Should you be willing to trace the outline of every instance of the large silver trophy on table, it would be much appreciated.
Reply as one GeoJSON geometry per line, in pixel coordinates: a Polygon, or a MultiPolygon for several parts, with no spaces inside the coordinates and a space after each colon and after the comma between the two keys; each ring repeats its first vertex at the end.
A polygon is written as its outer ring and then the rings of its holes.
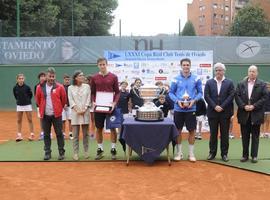
{"type": "Polygon", "coordinates": [[[142,121],[147,121],[151,122],[156,121],[163,121],[164,119],[164,115],[161,109],[159,109],[163,106],[158,107],[153,103],[153,99],[157,98],[158,96],[158,88],[157,86],[145,85],[141,87],[140,88],[140,92],[141,96],[144,100],[144,105],[140,107],[136,110],[135,120],[142,121]]]}

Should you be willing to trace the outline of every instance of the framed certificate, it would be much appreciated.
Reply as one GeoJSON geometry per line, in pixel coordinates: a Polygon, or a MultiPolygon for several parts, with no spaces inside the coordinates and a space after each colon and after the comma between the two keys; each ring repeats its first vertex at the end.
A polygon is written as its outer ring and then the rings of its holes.
{"type": "Polygon", "coordinates": [[[112,106],[114,93],[112,92],[96,92],[96,105],[94,109],[94,112],[111,113],[112,111],[112,106]]]}

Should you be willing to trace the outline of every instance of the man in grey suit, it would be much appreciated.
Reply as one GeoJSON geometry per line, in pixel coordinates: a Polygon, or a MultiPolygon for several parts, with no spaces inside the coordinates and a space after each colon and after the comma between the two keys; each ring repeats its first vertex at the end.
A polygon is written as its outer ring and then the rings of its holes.
{"type": "Polygon", "coordinates": [[[215,157],[217,152],[218,136],[218,129],[220,129],[221,147],[221,157],[224,162],[226,162],[229,160],[227,155],[229,146],[229,133],[230,119],[233,114],[233,107],[234,91],[235,93],[233,82],[229,79],[225,78],[225,73],[226,69],[224,64],[220,63],[216,63],[214,66],[215,77],[207,81],[205,86],[204,95],[205,99],[208,104],[207,111],[207,115],[210,128],[210,139],[209,146],[210,150],[209,153],[208,160],[213,160],[215,157]]]}
{"type": "Polygon", "coordinates": [[[248,77],[246,78],[237,85],[235,99],[238,106],[238,110],[237,114],[238,122],[241,126],[242,144],[243,150],[242,155],[241,162],[246,162],[249,158],[249,153],[250,133],[252,137],[251,142],[251,153],[252,163],[257,163],[258,161],[257,157],[258,155],[260,127],[264,120],[264,105],[268,97],[268,93],[266,85],[263,81],[257,78],[258,74],[258,70],[255,65],[251,65],[248,69],[248,77]]]}

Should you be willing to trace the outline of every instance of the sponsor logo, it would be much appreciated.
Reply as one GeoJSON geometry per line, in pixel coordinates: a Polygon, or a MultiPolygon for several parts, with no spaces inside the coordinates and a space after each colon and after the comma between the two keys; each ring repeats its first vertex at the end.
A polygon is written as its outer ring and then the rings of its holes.
{"type": "Polygon", "coordinates": [[[113,122],[117,119],[116,118],[115,116],[111,116],[110,119],[111,122],[113,122]]]}
{"type": "Polygon", "coordinates": [[[120,67],[124,65],[116,63],[115,66],[116,67],[120,67]]]}
{"type": "Polygon", "coordinates": [[[109,60],[121,57],[120,55],[110,52],[108,52],[108,58],[109,60]]]}
{"type": "Polygon", "coordinates": [[[261,48],[261,46],[258,42],[254,41],[250,41],[252,40],[243,42],[237,47],[236,52],[239,57],[244,58],[249,58],[253,57],[258,54],[261,48]]]}
{"type": "Polygon", "coordinates": [[[131,73],[135,75],[139,75],[140,73],[140,71],[136,70],[132,70],[131,73]]]}
{"type": "Polygon", "coordinates": [[[149,153],[151,153],[156,151],[156,149],[150,148],[143,146],[141,147],[142,155],[149,153]]]}
{"type": "Polygon", "coordinates": [[[200,67],[203,68],[211,68],[211,64],[200,64],[200,67]]]}
{"type": "Polygon", "coordinates": [[[167,77],[155,77],[155,81],[163,81],[167,80],[167,77]]]}
{"type": "Polygon", "coordinates": [[[138,69],[139,67],[139,63],[135,62],[137,63],[134,63],[134,69],[138,69]]]}
{"type": "Polygon", "coordinates": [[[74,47],[73,47],[72,43],[71,43],[67,41],[66,41],[62,43],[62,57],[64,60],[68,60],[72,58],[73,56],[73,51],[74,47]]]}

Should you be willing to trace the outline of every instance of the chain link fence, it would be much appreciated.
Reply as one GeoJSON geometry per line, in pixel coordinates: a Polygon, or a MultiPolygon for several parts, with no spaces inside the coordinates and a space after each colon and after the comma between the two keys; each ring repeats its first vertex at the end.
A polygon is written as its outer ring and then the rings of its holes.
{"type": "MultiPolygon", "coordinates": [[[[108,35],[107,31],[107,27],[111,27],[110,26],[107,21],[99,20],[82,20],[78,21],[74,20],[75,21],[69,20],[60,20],[56,21],[21,21],[19,26],[20,30],[20,37],[35,37],[64,36],[91,36],[104,35],[108,35]]],[[[0,19],[0,37],[17,37],[17,21],[3,20],[0,19]]]]}

